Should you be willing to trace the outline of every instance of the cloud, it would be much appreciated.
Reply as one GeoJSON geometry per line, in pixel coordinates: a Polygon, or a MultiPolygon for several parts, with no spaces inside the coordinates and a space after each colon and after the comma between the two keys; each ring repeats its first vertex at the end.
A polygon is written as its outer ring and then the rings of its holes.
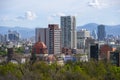
{"type": "Polygon", "coordinates": [[[61,12],[57,12],[59,13],[53,13],[52,15],[48,16],[47,21],[48,19],[48,23],[57,23],[57,21],[59,21],[60,16],[66,16],[66,14],[61,12]]]}
{"type": "Polygon", "coordinates": [[[98,8],[100,4],[99,4],[98,0],[94,0],[88,3],[88,5],[92,7],[98,8]]]}
{"type": "Polygon", "coordinates": [[[78,14],[77,13],[71,14],[66,14],[61,12],[59,13],[55,13],[50,16],[51,17],[56,17],[67,16],[67,15],[70,16],[68,15],[73,16],[77,16],[78,14]]]}
{"type": "Polygon", "coordinates": [[[18,16],[18,17],[15,18],[19,20],[24,20],[26,18],[22,16],[18,16]]]}
{"type": "Polygon", "coordinates": [[[50,22],[56,20],[57,19],[61,17],[59,16],[66,16],[66,14],[61,12],[59,13],[55,13],[49,16],[48,17],[48,21],[50,22]]]}
{"type": "Polygon", "coordinates": [[[6,22],[7,21],[16,21],[16,19],[10,16],[6,15],[1,17],[0,16],[0,21],[6,22]]]}
{"type": "Polygon", "coordinates": [[[0,18],[0,21],[8,21],[9,20],[8,16],[4,16],[0,18]]]}
{"type": "Polygon", "coordinates": [[[90,2],[88,2],[88,6],[100,9],[103,8],[107,7],[108,5],[102,2],[100,2],[97,0],[93,0],[90,2]]]}
{"type": "Polygon", "coordinates": [[[48,23],[59,23],[61,15],[62,16],[78,16],[78,14],[76,13],[72,14],[68,14],[61,12],[57,12],[59,13],[53,13],[52,15],[48,16],[47,21],[48,19],[48,23]]]}
{"type": "Polygon", "coordinates": [[[66,16],[66,14],[61,12],[59,13],[55,13],[51,15],[51,17],[55,17],[66,16]]]}
{"type": "Polygon", "coordinates": [[[33,20],[37,17],[35,13],[31,11],[27,11],[25,14],[25,18],[28,20],[33,20]]]}
{"type": "Polygon", "coordinates": [[[49,22],[51,19],[51,21],[57,19],[58,19],[62,16],[78,16],[78,14],[77,13],[71,14],[67,14],[60,12],[59,13],[55,13],[49,16],[48,18],[49,22]]]}
{"type": "Polygon", "coordinates": [[[21,20],[33,20],[37,18],[36,14],[34,12],[30,11],[26,11],[24,15],[25,16],[20,16],[16,17],[16,19],[21,20]]]}

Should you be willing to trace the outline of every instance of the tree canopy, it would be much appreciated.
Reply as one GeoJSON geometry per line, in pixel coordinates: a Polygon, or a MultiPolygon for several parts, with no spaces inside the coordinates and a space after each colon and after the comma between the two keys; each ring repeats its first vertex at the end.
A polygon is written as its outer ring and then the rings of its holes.
{"type": "Polygon", "coordinates": [[[114,66],[109,63],[106,63],[102,61],[98,61],[82,62],[69,62],[71,61],[67,62],[64,66],[56,65],[58,64],[54,63],[50,65],[46,63],[41,61],[42,62],[36,62],[33,64],[28,63],[22,64],[15,64],[11,63],[5,64],[0,65],[0,80],[119,80],[120,78],[120,67],[114,66]]]}

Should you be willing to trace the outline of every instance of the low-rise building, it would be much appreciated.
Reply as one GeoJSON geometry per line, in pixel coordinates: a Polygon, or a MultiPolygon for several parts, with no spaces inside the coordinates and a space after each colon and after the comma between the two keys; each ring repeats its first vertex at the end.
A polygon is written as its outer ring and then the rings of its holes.
{"type": "Polygon", "coordinates": [[[120,66],[120,53],[118,52],[110,52],[109,55],[109,60],[113,65],[120,66]]]}
{"type": "Polygon", "coordinates": [[[103,59],[107,59],[108,61],[109,56],[109,52],[113,51],[111,52],[113,52],[117,49],[115,47],[111,45],[105,44],[106,45],[101,45],[100,48],[100,57],[98,58],[103,59]]]}

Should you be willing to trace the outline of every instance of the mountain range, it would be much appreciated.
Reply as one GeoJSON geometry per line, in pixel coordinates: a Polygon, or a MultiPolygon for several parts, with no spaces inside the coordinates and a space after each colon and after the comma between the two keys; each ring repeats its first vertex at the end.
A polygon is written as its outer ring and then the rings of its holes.
{"type": "Polygon", "coordinates": [[[34,36],[35,36],[35,29],[26,28],[17,26],[15,27],[1,26],[0,27],[0,34],[8,34],[8,33],[9,30],[14,31],[18,31],[16,32],[20,33],[21,38],[26,39],[26,38],[30,38],[34,36]]]}
{"type": "MultiPolygon", "coordinates": [[[[111,35],[116,35],[114,36],[120,35],[120,25],[105,25],[105,29],[107,36],[108,34],[111,35]]],[[[90,23],[82,26],[78,26],[77,28],[77,32],[78,31],[82,29],[85,29],[90,31],[91,33],[94,29],[97,33],[97,26],[101,24],[91,23],[90,23]]],[[[103,23],[103,25],[104,25],[104,24],[103,23]]]]}
{"type": "MultiPolygon", "coordinates": [[[[4,26],[0,26],[0,34],[8,34],[8,30],[15,31],[17,31],[19,34],[20,32],[21,38],[30,38],[34,36],[35,36],[35,28],[30,29],[30,28],[19,27],[19,26],[14,27],[4,26]]],[[[105,25],[106,33],[109,34],[116,35],[114,36],[120,35],[120,25],[111,25],[113,26],[109,25],[105,25]]],[[[81,26],[77,26],[77,31],[82,30],[80,29],[85,29],[90,31],[91,32],[94,30],[96,30],[97,33],[97,26],[101,24],[92,23],[88,23],[88,24],[81,26]]]]}

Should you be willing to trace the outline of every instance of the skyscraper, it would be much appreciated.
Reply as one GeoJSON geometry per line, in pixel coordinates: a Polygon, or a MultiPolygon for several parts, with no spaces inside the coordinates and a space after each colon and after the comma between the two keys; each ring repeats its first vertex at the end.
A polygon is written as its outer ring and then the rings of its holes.
{"type": "Polygon", "coordinates": [[[93,30],[92,33],[92,37],[96,40],[97,39],[97,35],[96,30],[93,30]]]}
{"type": "Polygon", "coordinates": [[[0,43],[4,42],[4,37],[1,33],[0,36],[0,43]]]}
{"type": "Polygon", "coordinates": [[[60,54],[61,52],[61,30],[57,24],[50,24],[48,25],[49,29],[49,53],[52,54],[60,54]]]}
{"type": "Polygon", "coordinates": [[[19,33],[15,31],[10,31],[9,29],[8,33],[8,37],[9,41],[19,41],[20,37],[19,33]]]}
{"type": "Polygon", "coordinates": [[[75,16],[62,16],[61,18],[61,22],[62,36],[62,47],[70,48],[73,49],[71,48],[76,48],[77,43],[76,38],[76,21],[75,16]]]}
{"type": "Polygon", "coordinates": [[[100,41],[104,41],[106,36],[105,27],[104,25],[99,25],[98,28],[98,32],[97,33],[99,42],[100,41]]]}

